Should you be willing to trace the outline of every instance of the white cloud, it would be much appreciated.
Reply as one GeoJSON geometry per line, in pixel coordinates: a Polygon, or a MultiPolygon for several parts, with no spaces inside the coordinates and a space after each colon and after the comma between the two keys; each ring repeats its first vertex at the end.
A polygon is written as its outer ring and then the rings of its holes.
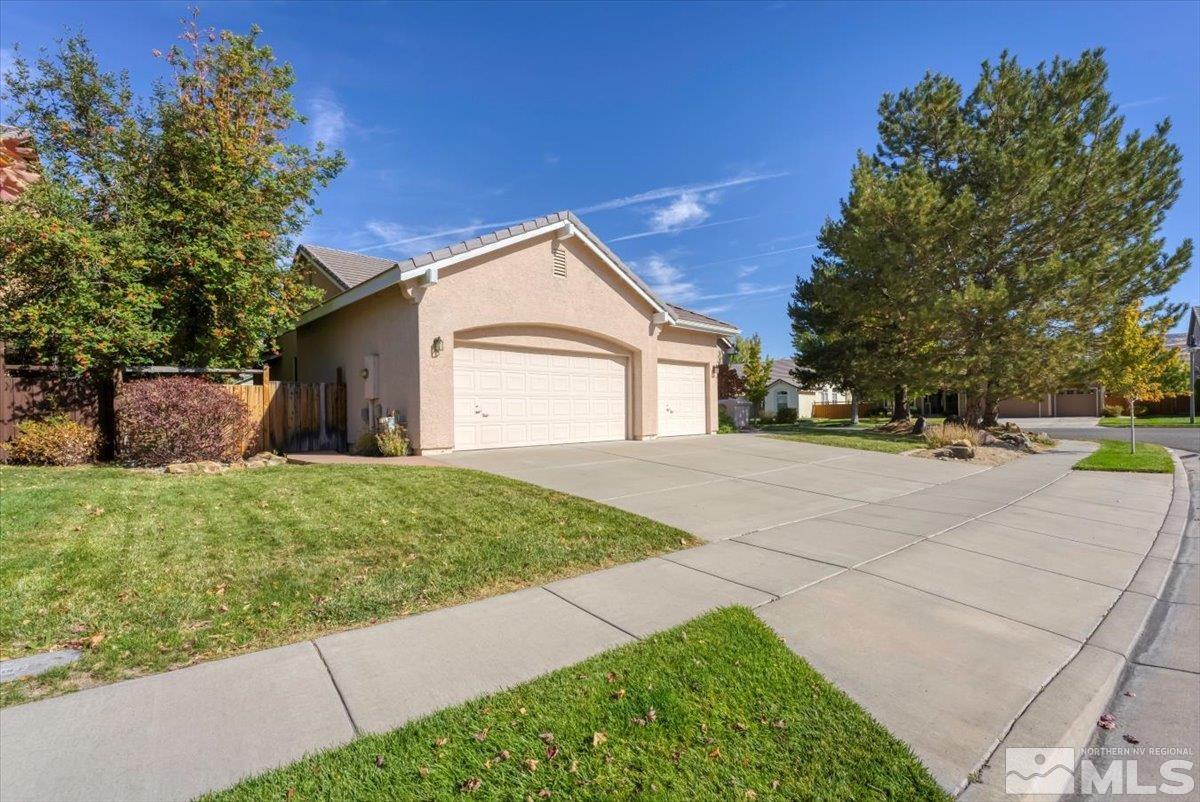
{"type": "Polygon", "coordinates": [[[1131,109],[1156,104],[1169,99],[1169,96],[1157,96],[1144,99],[1121,103],[1117,104],[1120,109],[1131,109]]]}
{"type": "Polygon", "coordinates": [[[312,134],[311,138],[313,143],[322,142],[328,147],[339,147],[350,127],[350,123],[345,111],[331,90],[326,89],[320,91],[310,102],[310,112],[309,119],[312,134]]]}
{"type": "Polygon", "coordinates": [[[760,269],[757,265],[745,265],[737,268],[736,271],[737,278],[744,278],[751,275],[760,269]]]}
{"type": "Polygon", "coordinates": [[[550,165],[556,165],[560,163],[560,155],[548,153],[543,156],[543,160],[545,164],[550,165]]]}
{"type": "Polygon", "coordinates": [[[581,214],[614,209],[681,196],[688,193],[700,194],[718,190],[786,176],[786,172],[767,174],[753,174],[705,184],[662,187],[631,195],[605,201],[579,208],[581,214]]]}
{"type": "Polygon", "coordinates": [[[694,283],[688,280],[683,270],[672,264],[663,256],[655,254],[633,264],[634,269],[645,279],[655,293],[674,303],[686,303],[699,297],[701,293],[694,283]]]}
{"type": "Polygon", "coordinates": [[[605,241],[610,243],[666,234],[674,234],[717,226],[721,226],[753,219],[760,215],[753,215],[742,217],[734,218],[674,229],[670,231],[650,230],[608,239],[605,241]]]}
{"type": "Polygon", "coordinates": [[[697,225],[704,222],[711,214],[704,205],[705,200],[698,193],[686,192],[676,197],[671,203],[653,210],[650,219],[651,230],[659,232],[670,232],[685,227],[697,225]]]}
{"type": "Polygon", "coordinates": [[[722,305],[703,307],[705,308],[695,310],[701,314],[710,315],[715,315],[728,310],[733,307],[729,304],[722,304],[722,305]]]}

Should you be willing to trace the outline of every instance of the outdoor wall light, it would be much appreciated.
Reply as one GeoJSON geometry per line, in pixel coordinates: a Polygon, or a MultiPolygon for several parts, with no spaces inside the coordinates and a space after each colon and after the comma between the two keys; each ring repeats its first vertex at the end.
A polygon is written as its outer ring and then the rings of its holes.
{"type": "Polygon", "coordinates": [[[433,357],[437,357],[443,352],[444,348],[443,339],[439,336],[432,341],[431,352],[433,357]]]}
{"type": "Polygon", "coordinates": [[[360,371],[360,375],[363,380],[367,379],[369,375],[369,369],[365,367],[360,371]]]}

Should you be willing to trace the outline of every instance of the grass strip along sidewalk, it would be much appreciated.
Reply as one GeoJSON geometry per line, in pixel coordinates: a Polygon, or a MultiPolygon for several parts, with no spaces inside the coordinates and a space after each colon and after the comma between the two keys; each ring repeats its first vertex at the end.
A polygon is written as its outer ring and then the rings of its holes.
{"type": "Polygon", "coordinates": [[[1077,470],[1152,473],[1173,473],[1174,467],[1170,454],[1163,446],[1150,443],[1137,443],[1136,452],[1131,454],[1128,441],[1107,440],[1101,442],[1099,448],[1087,457],[1075,464],[1077,470]]]}
{"type": "Polygon", "coordinates": [[[386,734],[369,736],[205,798],[213,802],[336,799],[371,800],[460,798],[464,794],[496,799],[887,799],[949,800],[909,749],[784,645],[745,608],[729,608],[511,689],[434,714],[386,734]]]}
{"type": "MultiPolygon", "coordinates": [[[[1200,428],[1200,417],[1196,423],[1191,423],[1189,416],[1159,416],[1137,417],[1135,427],[1158,428],[1200,428]]],[[[1123,417],[1102,418],[1098,421],[1100,426],[1111,428],[1129,428],[1130,422],[1129,416],[1123,417]]]]}
{"type": "Polygon", "coordinates": [[[70,645],[83,650],[80,661],[41,676],[0,685],[0,703],[5,704],[310,638],[320,634],[448,606],[673,550],[697,542],[684,532],[608,506],[490,474],[448,468],[349,466],[283,466],[215,475],[172,476],[113,468],[0,468],[0,655],[7,659],[70,645]]]}

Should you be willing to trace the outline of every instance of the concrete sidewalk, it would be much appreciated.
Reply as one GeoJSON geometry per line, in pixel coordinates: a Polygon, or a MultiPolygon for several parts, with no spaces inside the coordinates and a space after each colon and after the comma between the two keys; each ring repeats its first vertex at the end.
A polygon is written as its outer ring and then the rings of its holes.
{"type": "Polygon", "coordinates": [[[1141,629],[1141,611],[1160,585],[1170,560],[1156,555],[1176,522],[1171,477],[1071,473],[1070,466],[1092,446],[1078,444],[988,470],[970,466],[747,437],[722,437],[454,455],[454,464],[493,470],[594,497],[693,530],[715,541],[705,546],[424,615],[0,711],[0,799],[186,799],[368,732],[387,731],[421,715],[531,678],[726,605],[750,605],[787,643],[915,749],[947,790],[961,788],[1040,691],[1087,653],[1119,655],[1120,645],[1141,629]]]}

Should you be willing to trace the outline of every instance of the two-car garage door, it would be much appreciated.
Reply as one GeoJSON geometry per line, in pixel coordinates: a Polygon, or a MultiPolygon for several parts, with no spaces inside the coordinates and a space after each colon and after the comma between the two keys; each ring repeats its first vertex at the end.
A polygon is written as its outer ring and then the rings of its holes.
{"type": "Polygon", "coordinates": [[[626,358],[600,355],[566,354],[510,349],[459,347],[454,349],[455,449],[462,450],[624,439],[626,435],[626,358]]]}

